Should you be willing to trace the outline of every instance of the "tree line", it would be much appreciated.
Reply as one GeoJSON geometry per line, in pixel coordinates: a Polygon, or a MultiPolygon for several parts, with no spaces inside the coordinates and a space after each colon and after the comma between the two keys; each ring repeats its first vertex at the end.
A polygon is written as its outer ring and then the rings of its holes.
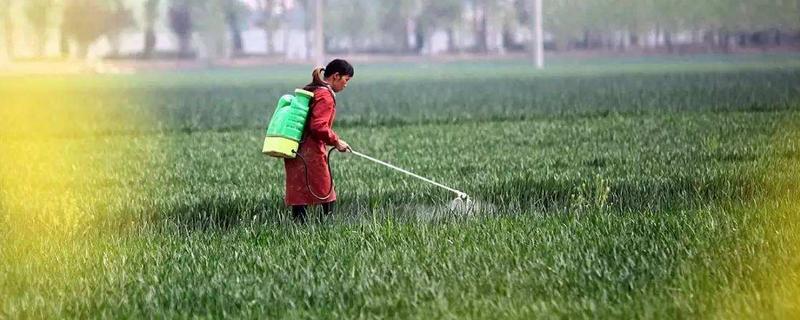
{"type": "MultiPolygon", "coordinates": [[[[329,52],[421,54],[437,34],[446,42],[445,52],[467,52],[484,53],[528,50],[533,25],[532,0],[251,0],[0,0],[0,16],[4,48],[8,57],[15,56],[14,32],[21,22],[26,25],[35,55],[44,57],[46,45],[56,30],[59,54],[85,56],[90,45],[104,37],[109,41],[112,56],[118,52],[120,34],[130,31],[142,31],[141,58],[150,58],[156,55],[158,24],[167,25],[177,44],[176,57],[195,58],[197,45],[203,45],[211,58],[245,56],[242,33],[247,27],[263,29],[267,55],[275,52],[273,39],[276,32],[287,27],[291,7],[301,11],[303,19],[298,27],[312,34],[316,1],[323,1],[324,47],[329,52]],[[21,15],[22,19],[13,19],[13,15],[21,15]]],[[[557,50],[657,48],[672,52],[687,44],[724,52],[743,46],[779,46],[789,42],[797,43],[800,26],[800,0],[543,0],[547,50],[557,50]]]]}

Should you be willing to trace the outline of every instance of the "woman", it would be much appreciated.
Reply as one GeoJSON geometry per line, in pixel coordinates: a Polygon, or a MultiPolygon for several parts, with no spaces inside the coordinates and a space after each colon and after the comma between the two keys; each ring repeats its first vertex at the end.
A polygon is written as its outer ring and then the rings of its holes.
{"type": "Polygon", "coordinates": [[[303,90],[313,92],[314,96],[310,106],[310,112],[298,153],[299,157],[285,160],[286,182],[286,192],[285,203],[291,207],[294,220],[303,224],[306,220],[306,206],[311,205],[321,204],[326,215],[333,214],[336,193],[333,189],[327,158],[327,146],[333,146],[340,152],[345,152],[350,149],[349,145],[338,137],[332,129],[335,113],[336,104],[335,93],[343,91],[354,74],[353,67],[345,60],[337,59],[332,61],[324,68],[317,68],[312,73],[312,81],[303,90]]]}

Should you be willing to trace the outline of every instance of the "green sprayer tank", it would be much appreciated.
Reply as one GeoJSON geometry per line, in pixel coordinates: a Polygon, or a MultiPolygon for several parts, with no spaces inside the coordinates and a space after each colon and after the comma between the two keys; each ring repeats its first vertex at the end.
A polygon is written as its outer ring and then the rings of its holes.
{"type": "Polygon", "coordinates": [[[285,95],[280,98],[266,130],[266,137],[262,152],[271,156],[283,158],[295,158],[303,133],[306,123],[313,93],[302,89],[296,89],[294,95],[285,95]]]}

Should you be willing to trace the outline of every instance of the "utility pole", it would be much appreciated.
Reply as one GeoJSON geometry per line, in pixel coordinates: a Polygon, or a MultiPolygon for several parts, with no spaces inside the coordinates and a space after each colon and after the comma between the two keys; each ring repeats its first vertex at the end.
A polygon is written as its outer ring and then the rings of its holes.
{"type": "Polygon", "coordinates": [[[324,42],[323,13],[323,0],[315,0],[315,50],[314,56],[315,62],[315,66],[324,66],[325,56],[324,42]]]}
{"type": "Polygon", "coordinates": [[[535,64],[537,69],[544,69],[544,64],[543,28],[542,15],[543,17],[542,8],[542,0],[534,0],[534,43],[533,47],[535,64]]]}

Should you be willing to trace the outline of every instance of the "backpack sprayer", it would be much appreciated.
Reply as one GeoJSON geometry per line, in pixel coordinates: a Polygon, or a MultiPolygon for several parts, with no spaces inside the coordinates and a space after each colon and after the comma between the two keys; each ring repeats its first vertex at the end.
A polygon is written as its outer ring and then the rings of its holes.
{"type": "MultiPolygon", "coordinates": [[[[301,155],[297,153],[310,108],[310,102],[314,95],[312,92],[296,88],[294,95],[284,95],[280,98],[266,131],[266,136],[262,152],[273,157],[284,158],[293,158],[298,157],[305,162],[301,155]]],[[[462,208],[472,202],[465,192],[460,191],[385,162],[371,157],[351,149],[350,152],[355,155],[411,176],[452,192],[458,196],[451,202],[451,209],[462,208]]],[[[308,183],[308,173],[306,168],[306,185],[310,193],[318,199],[326,199],[330,194],[334,183],[331,183],[331,189],[324,197],[320,197],[312,191],[308,183]]],[[[332,153],[333,149],[328,151],[328,160],[332,153]]]]}

